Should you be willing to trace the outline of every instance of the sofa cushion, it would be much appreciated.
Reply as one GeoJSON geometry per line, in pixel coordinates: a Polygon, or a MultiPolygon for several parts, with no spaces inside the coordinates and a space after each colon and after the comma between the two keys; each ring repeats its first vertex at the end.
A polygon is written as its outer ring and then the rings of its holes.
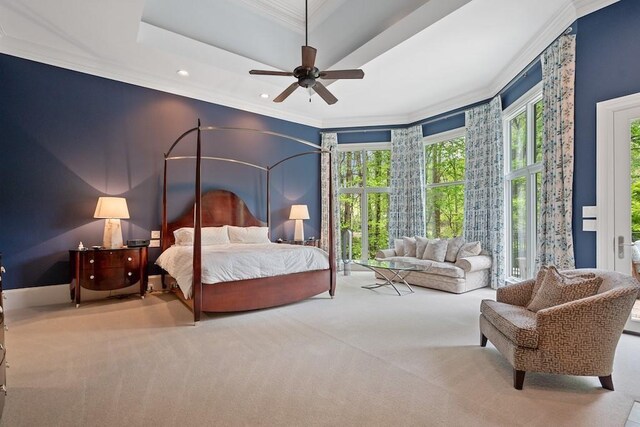
{"type": "Polygon", "coordinates": [[[452,263],[444,262],[438,262],[430,260],[416,260],[412,262],[423,269],[424,269],[424,273],[455,278],[465,278],[465,271],[461,268],[457,266],[452,263]]]}
{"type": "Polygon", "coordinates": [[[412,237],[409,237],[403,236],[404,250],[404,256],[416,257],[416,239],[412,237]]]}
{"type": "Polygon", "coordinates": [[[394,239],[394,246],[395,254],[398,256],[404,256],[405,253],[404,248],[404,243],[403,239],[394,239]]]}
{"type": "Polygon", "coordinates": [[[416,236],[415,235],[416,243],[416,257],[420,259],[423,259],[424,253],[427,245],[430,240],[430,239],[424,237],[416,236]]]}
{"type": "Polygon", "coordinates": [[[498,302],[490,300],[482,300],[480,309],[483,316],[504,335],[516,345],[522,347],[536,349],[538,345],[539,336],[536,323],[536,313],[530,311],[523,307],[498,302]]]}
{"type": "Polygon", "coordinates": [[[441,240],[437,239],[435,240],[430,240],[427,245],[424,254],[422,258],[426,260],[431,260],[439,262],[444,262],[447,250],[448,242],[447,240],[441,240]]]}
{"type": "Polygon", "coordinates": [[[463,244],[458,252],[456,256],[456,260],[459,258],[463,258],[480,255],[482,250],[481,248],[481,244],[478,240],[473,242],[468,242],[463,244]]]}
{"type": "Polygon", "coordinates": [[[455,262],[457,258],[457,254],[465,242],[463,237],[453,237],[455,238],[448,239],[447,250],[446,249],[445,261],[451,262],[455,262]]]}
{"type": "Polygon", "coordinates": [[[543,275],[544,277],[541,285],[527,307],[527,309],[536,312],[540,310],[584,298],[595,295],[602,283],[602,277],[569,277],[558,272],[554,266],[549,266],[543,275]]]}

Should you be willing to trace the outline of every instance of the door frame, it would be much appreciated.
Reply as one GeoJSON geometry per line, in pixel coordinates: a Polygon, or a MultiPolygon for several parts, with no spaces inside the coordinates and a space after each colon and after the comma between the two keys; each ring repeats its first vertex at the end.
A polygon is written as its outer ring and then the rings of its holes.
{"type": "Polygon", "coordinates": [[[639,93],[596,103],[596,130],[596,216],[597,220],[596,227],[596,266],[600,269],[615,270],[616,237],[615,232],[615,205],[614,154],[615,114],[634,107],[640,107],[640,93],[639,93]]]}

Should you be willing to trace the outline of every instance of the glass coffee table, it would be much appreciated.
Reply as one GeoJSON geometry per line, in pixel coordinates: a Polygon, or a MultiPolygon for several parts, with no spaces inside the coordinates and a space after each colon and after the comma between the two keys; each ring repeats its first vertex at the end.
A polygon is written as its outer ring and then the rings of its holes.
{"type": "Polygon", "coordinates": [[[405,279],[408,274],[413,271],[421,271],[422,267],[408,263],[397,261],[391,261],[370,259],[372,260],[353,260],[352,262],[367,268],[382,276],[385,282],[362,286],[362,288],[371,290],[386,286],[390,286],[396,291],[399,296],[403,295],[395,285],[400,283],[404,285],[408,288],[409,292],[405,292],[405,294],[414,293],[414,291],[405,279]]]}

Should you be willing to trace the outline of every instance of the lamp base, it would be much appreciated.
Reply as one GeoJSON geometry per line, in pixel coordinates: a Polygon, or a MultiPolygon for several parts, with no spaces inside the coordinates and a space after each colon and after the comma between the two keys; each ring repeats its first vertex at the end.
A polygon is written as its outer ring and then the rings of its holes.
{"type": "Polygon", "coordinates": [[[304,233],[303,220],[299,219],[295,219],[295,224],[294,241],[304,241],[304,233]]]}
{"type": "Polygon", "coordinates": [[[123,240],[120,219],[106,219],[103,237],[103,247],[113,249],[118,249],[123,247],[123,240]]]}

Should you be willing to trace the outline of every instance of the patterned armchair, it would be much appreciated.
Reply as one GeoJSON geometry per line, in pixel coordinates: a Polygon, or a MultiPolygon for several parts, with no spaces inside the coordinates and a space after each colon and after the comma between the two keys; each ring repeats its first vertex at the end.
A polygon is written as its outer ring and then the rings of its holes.
{"type": "Polygon", "coordinates": [[[481,346],[486,346],[487,338],[513,366],[514,387],[521,391],[526,371],[535,372],[599,377],[602,387],[613,391],[613,384],[611,375],[616,347],[624,327],[638,294],[639,284],[635,278],[620,273],[594,269],[562,271],[563,274],[592,273],[603,279],[595,295],[532,312],[526,308],[532,298],[535,279],[525,281],[497,289],[497,301],[483,300],[481,304],[480,324],[481,346]]]}

